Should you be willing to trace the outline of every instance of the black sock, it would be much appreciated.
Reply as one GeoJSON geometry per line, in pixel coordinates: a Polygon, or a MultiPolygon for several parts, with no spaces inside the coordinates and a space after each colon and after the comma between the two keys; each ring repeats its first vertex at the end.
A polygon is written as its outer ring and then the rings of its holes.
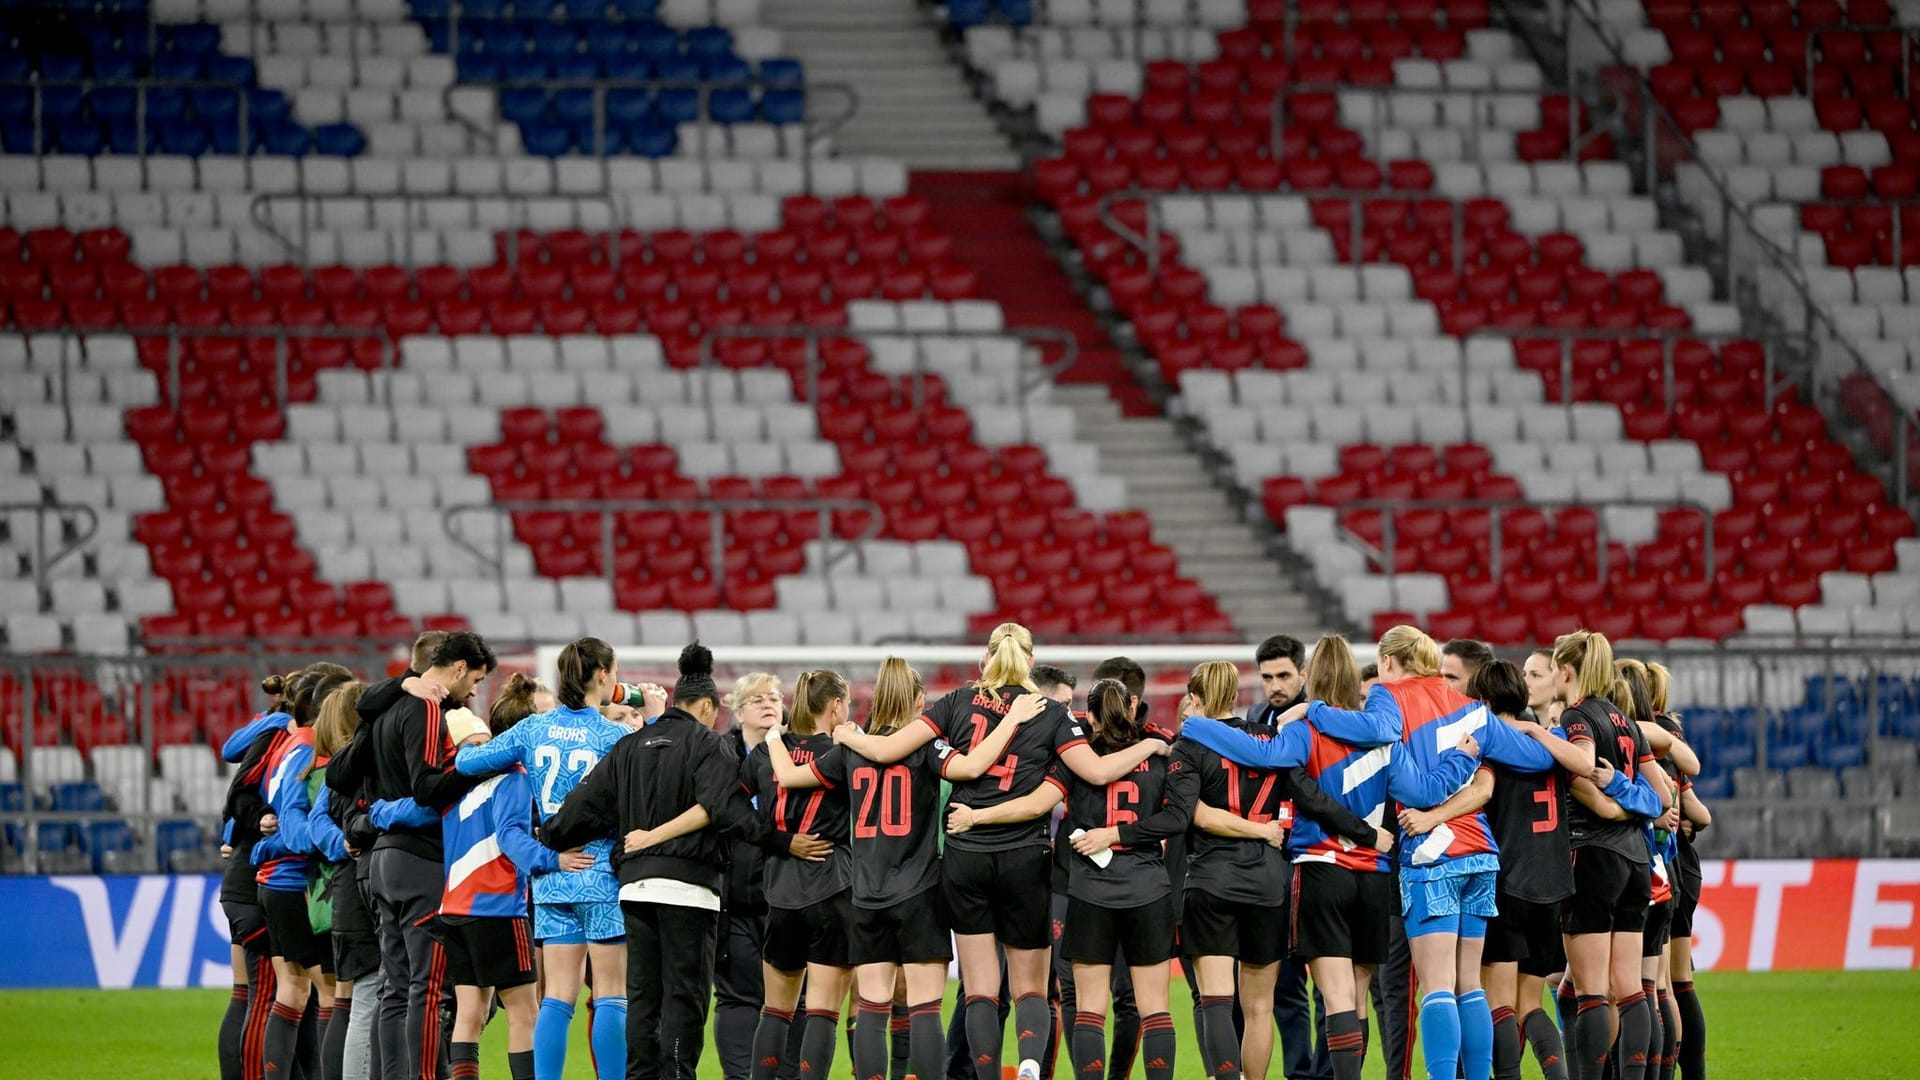
{"type": "Polygon", "coordinates": [[[1130,1076],[1135,1063],[1140,1054],[1143,1033],[1142,1019],[1135,1010],[1122,1014],[1116,1006],[1110,1029],[1109,1072],[1112,1077],[1125,1078],[1130,1076]]]}
{"type": "Polygon", "coordinates": [[[752,1040],[752,1055],[750,1069],[751,1080],[773,1080],[780,1067],[794,1013],[763,1006],[752,1040]]]}
{"type": "Polygon", "coordinates": [[[301,1012],[293,1007],[275,1001],[270,1008],[263,1041],[263,1051],[266,1077],[270,1080],[292,1080],[296,1063],[298,1031],[301,1020],[301,1012]]]}
{"type": "Polygon", "coordinates": [[[837,1010],[809,1010],[805,1014],[799,1058],[800,1075],[825,1080],[830,1074],[835,1052],[835,1046],[840,1030],[840,1016],[837,1010]]]}
{"type": "Polygon", "coordinates": [[[889,1025],[890,1039],[890,1066],[889,1080],[904,1080],[908,1074],[911,1024],[909,1011],[904,1003],[895,1003],[892,1007],[889,1025]]]}
{"type": "Polygon", "coordinates": [[[1684,1080],[1706,1080],[1705,1057],[1707,1034],[1705,1019],[1693,981],[1675,982],[1673,989],[1673,998],[1681,1021],[1679,1041],[1676,1048],[1678,1073],[1684,1080]]]}
{"type": "Polygon", "coordinates": [[[1573,1027],[1574,1041],[1580,1048],[1579,1056],[1574,1059],[1574,1076],[1579,1080],[1604,1080],[1611,1050],[1609,1004],[1606,996],[1578,994],[1573,1027]]]}
{"type": "MultiPolygon", "coordinates": [[[[320,1050],[322,1022],[317,990],[311,990],[297,1030],[295,1047],[296,1067],[302,1080],[320,1080],[320,1050]]],[[[330,1005],[325,1011],[330,1015],[330,1005]]]]}
{"type": "Polygon", "coordinates": [[[1677,1059],[1677,1046],[1680,1033],[1678,1015],[1674,1001],[1668,990],[1662,989],[1657,992],[1658,1013],[1663,1023],[1663,1036],[1660,1049],[1660,1080],[1673,1080],[1677,1059]]]}
{"type": "Polygon", "coordinates": [[[342,1080],[344,1073],[344,1059],[348,1027],[351,1016],[351,998],[336,998],[322,1033],[321,1060],[321,1073],[323,1080],[342,1080]]]}
{"type": "Polygon", "coordinates": [[[239,983],[232,986],[230,999],[219,1028],[217,1046],[221,1080],[243,1080],[243,1067],[242,1052],[250,992],[249,984],[239,983]]]}
{"type": "Polygon", "coordinates": [[[1364,1049],[1364,1036],[1358,1015],[1354,1010],[1327,1014],[1327,1046],[1333,1069],[1334,1080],[1360,1080],[1364,1049]]]}
{"type": "Polygon", "coordinates": [[[937,1000],[913,1006],[910,1010],[910,1072],[916,1076],[940,1078],[946,1074],[946,1038],[941,1016],[941,1002],[937,1000]]]}
{"type": "Polygon", "coordinates": [[[1619,1018],[1620,1073],[1622,1080],[1644,1080],[1648,1059],[1647,1049],[1652,1035],[1651,1022],[1651,1006],[1644,991],[1639,991],[1618,1002],[1619,1018]]]}
{"type": "Polygon", "coordinates": [[[533,1051],[531,1049],[524,1051],[508,1051],[509,1073],[511,1080],[534,1080],[535,1074],[533,1060],[533,1051]]]}
{"type": "Polygon", "coordinates": [[[1070,1033],[1069,1048],[1076,1080],[1104,1080],[1106,1072],[1106,1036],[1104,1015],[1076,1011],[1070,1033]]]}
{"type": "Polygon", "coordinates": [[[1518,1021],[1511,1007],[1501,1006],[1492,1010],[1494,1039],[1492,1076],[1494,1080],[1519,1080],[1522,1055],[1522,1047],[1518,1021]]]}
{"type": "Polygon", "coordinates": [[[1201,997],[1202,1022],[1201,1041],[1208,1074],[1219,1080],[1238,1080],[1240,1072],[1239,1059],[1240,1042],[1232,1019],[1234,998],[1230,997],[1201,997]]]}
{"type": "Polygon", "coordinates": [[[1658,1072],[1663,1057],[1662,1048],[1665,1038],[1663,1017],[1659,1005],[1657,985],[1654,981],[1643,980],[1642,986],[1646,996],[1646,1005],[1649,1022],[1649,1035],[1646,1050],[1646,1062],[1643,1075],[1648,1080],[1657,1080],[1658,1072]]]}
{"type": "MultiPolygon", "coordinates": [[[[1142,1054],[1147,1080],[1172,1080],[1176,1056],[1176,1035],[1170,1014],[1163,1012],[1142,1016],[1140,1023],[1142,1054]]],[[[1126,1075],[1116,1072],[1115,1076],[1126,1075]]]]}
{"type": "Polygon", "coordinates": [[[978,1080],[1001,1080],[1000,1058],[1003,1033],[997,996],[970,995],[965,999],[964,1018],[969,1049],[978,1080]]]}
{"type": "Polygon", "coordinates": [[[891,1013],[891,1002],[878,1002],[859,998],[853,1035],[852,1053],[855,1080],[881,1080],[889,1075],[887,1064],[887,1034],[886,1019],[891,1013]]]}
{"type": "Polygon", "coordinates": [[[452,1080],[479,1080],[480,1072],[479,1044],[475,1042],[456,1042],[450,1044],[449,1058],[452,1080]]]}
{"type": "Polygon", "coordinates": [[[1051,1032],[1051,1010],[1043,993],[1027,993],[1016,997],[1012,1014],[1015,1025],[1018,1062],[1039,1061],[1044,1056],[1046,1044],[1051,1032]]]}
{"type": "Polygon", "coordinates": [[[1048,1042],[1045,1049],[1045,1055],[1041,1060],[1041,1074],[1044,1080],[1053,1080],[1057,1063],[1062,1030],[1060,1007],[1057,1001],[1049,1000],[1049,1020],[1050,1030],[1048,1042]]]}
{"type": "Polygon", "coordinates": [[[1359,1027],[1361,1057],[1363,1062],[1370,1050],[1370,1028],[1367,1015],[1362,1012],[1356,1014],[1359,1027]]]}
{"type": "Polygon", "coordinates": [[[1563,1046],[1561,1030],[1545,1010],[1537,1008],[1527,1014],[1522,1024],[1525,1037],[1546,1080],[1569,1080],[1568,1074],[1567,1053],[1563,1046]]]}

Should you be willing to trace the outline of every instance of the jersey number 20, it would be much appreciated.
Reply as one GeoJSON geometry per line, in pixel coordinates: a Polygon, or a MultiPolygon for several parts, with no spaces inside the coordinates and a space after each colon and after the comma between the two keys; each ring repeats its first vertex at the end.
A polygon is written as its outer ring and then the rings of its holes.
{"type": "Polygon", "coordinates": [[[907,837],[912,831],[912,809],[910,799],[910,771],[905,765],[893,765],[883,771],[869,765],[855,769],[851,777],[851,785],[860,798],[852,832],[856,838],[871,839],[881,835],[892,837],[907,837]]]}

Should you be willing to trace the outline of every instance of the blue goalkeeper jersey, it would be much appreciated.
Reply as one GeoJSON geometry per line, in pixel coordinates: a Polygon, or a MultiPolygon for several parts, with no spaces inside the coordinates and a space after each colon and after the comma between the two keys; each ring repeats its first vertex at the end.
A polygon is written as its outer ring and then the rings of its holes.
{"type": "MultiPolygon", "coordinates": [[[[464,775],[488,775],[519,765],[526,768],[542,823],[558,811],[562,803],[621,738],[637,730],[606,719],[597,710],[562,707],[525,719],[500,736],[482,745],[461,747],[455,760],[456,769],[464,775]]],[[[594,858],[593,866],[579,873],[542,873],[533,878],[534,903],[576,903],[617,902],[619,889],[609,861],[614,839],[607,837],[590,841],[583,850],[594,858]]]]}

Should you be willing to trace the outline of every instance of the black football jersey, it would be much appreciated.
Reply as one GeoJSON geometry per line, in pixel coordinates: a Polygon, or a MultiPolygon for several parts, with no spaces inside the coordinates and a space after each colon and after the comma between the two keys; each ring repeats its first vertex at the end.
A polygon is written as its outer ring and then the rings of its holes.
{"type": "MultiPolygon", "coordinates": [[[[796,910],[827,899],[851,886],[851,855],[848,848],[849,824],[847,793],[843,786],[788,790],[777,785],[768,748],[763,743],[751,752],[742,767],[756,807],[775,832],[813,834],[835,845],[824,862],[792,858],[768,858],[764,865],[766,898],[769,906],[796,910]]],[[[787,735],[786,744],[794,763],[805,768],[833,748],[832,739],[822,732],[809,735],[787,735]]]]}
{"type": "MultiPolygon", "coordinates": [[[[1637,776],[1642,764],[1651,760],[1650,751],[1642,733],[1613,703],[1601,697],[1589,697],[1563,711],[1561,724],[1569,740],[1589,739],[1598,759],[1605,761],[1630,780],[1637,776]]],[[[1571,848],[1603,847],[1644,866],[1651,862],[1644,835],[1644,820],[1630,816],[1626,821],[1611,821],[1593,814],[1573,797],[1570,788],[1563,801],[1571,848]]]]}
{"type": "MultiPolygon", "coordinates": [[[[1050,701],[1044,710],[1015,733],[1003,755],[977,779],[953,783],[951,803],[980,809],[1022,798],[1042,784],[1059,753],[1086,741],[1086,727],[1064,706],[1050,701]]],[[[931,705],[922,721],[931,725],[942,740],[960,754],[970,751],[1002,722],[1013,700],[1028,691],[1014,685],[990,691],[968,686],[950,693],[931,705]]],[[[1048,820],[1041,818],[1033,821],[980,826],[948,837],[946,842],[957,849],[994,852],[1049,844],[1048,820]]]]}
{"type": "MultiPolygon", "coordinates": [[[[1290,825],[1291,809],[1282,772],[1252,769],[1231,761],[1187,739],[1175,743],[1169,769],[1172,798],[1189,807],[1202,802],[1257,823],[1279,820],[1290,825]]],[[[1186,888],[1199,890],[1224,900],[1248,903],[1278,902],[1284,894],[1287,874],[1286,853],[1261,841],[1217,836],[1194,826],[1186,830],[1186,888]]],[[[1242,721],[1234,724],[1248,730],[1242,721]]]]}
{"type": "Polygon", "coordinates": [[[1166,896],[1171,887],[1161,842],[1187,829],[1193,806],[1172,800],[1168,779],[1176,763],[1157,756],[1148,758],[1127,775],[1104,786],[1089,783],[1061,764],[1054,767],[1047,778],[1066,793],[1067,813],[1060,838],[1069,867],[1068,896],[1101,907],[1119,909],[1138,907],[1166,896]],[[1112,850],[1113,859],[1104,867],[1072,850],[1069,838],[1074,832],[1108,827],[1120,829],[1122,843],[1112,850]]]}
{"type": "Polygon", "coordinates": [[[1567,820],[1562,810],[1568,775],[1557,767],[1542,773],[1521,773],[1493,764],[1494,790],[1484,810],[1498,847],[1500,863],[1498,886],[1500,894],[1535,903],[1553,903],[1572,895],[1574,886],[1567,820]]]}
{"type": "Polygon", "coordinates": [[[869,909],[883,908],[901,902],[939,884],[940,876],[939,850],[941,771],[954,754],[945,741],[938,740],[915,750],[900,762],[882,766],[838,745],[814,759],[811,767],[826,787],[843,791],[847,802],[854,906],[869,909]]]}

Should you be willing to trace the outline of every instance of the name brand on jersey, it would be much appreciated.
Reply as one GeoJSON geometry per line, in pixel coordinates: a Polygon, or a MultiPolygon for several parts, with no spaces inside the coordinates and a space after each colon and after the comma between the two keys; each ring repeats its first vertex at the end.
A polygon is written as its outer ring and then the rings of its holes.
{"type": "Polygon", "coordinates": [[[568,740],[584,742],[589,738],[586,728],[554,726],[548,728],[548,735],[557,740],[568,740]]]}

